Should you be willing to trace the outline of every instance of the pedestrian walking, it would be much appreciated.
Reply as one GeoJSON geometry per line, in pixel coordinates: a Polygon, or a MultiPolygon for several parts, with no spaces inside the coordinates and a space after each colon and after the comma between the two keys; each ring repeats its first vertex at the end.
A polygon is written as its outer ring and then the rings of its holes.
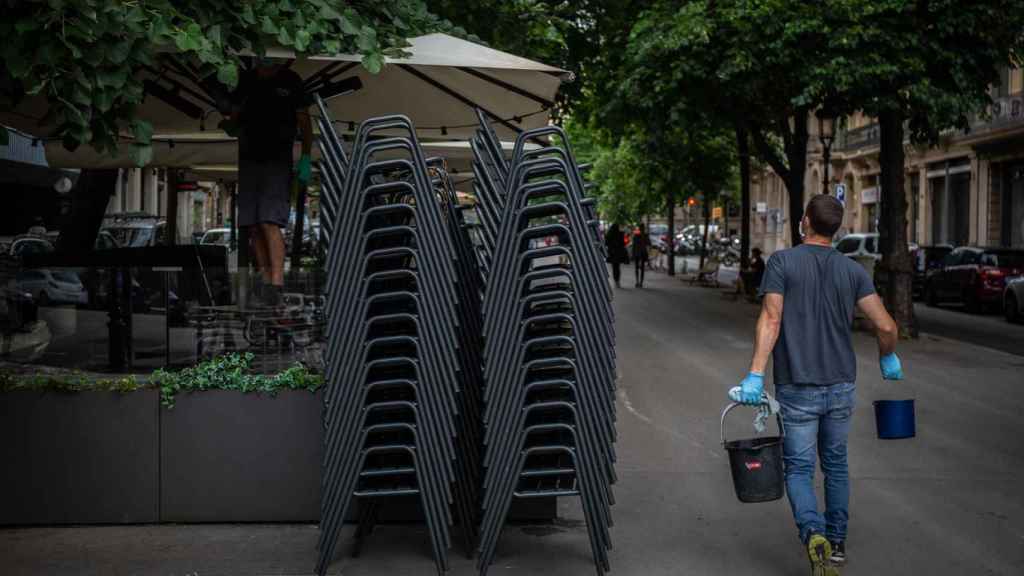
{"type": "Polygon", "coordinates": [[[253,69],[242,76],[235,97],[239,104],[231,116],[231,122],[238,126],[239,168],[238,225],[250,230],[250,240],[263,283],[255,297],[265,305],[279,305],[283,299],[285,243],[281,229],[288,224],[293,172],[293,149],[296,137],[301,132],[302,152],[294,173],[301,186],[307,184],[311,176],[311,153],[313,132],[302,80],[296,72],[268,58],[257,58],[253,69]]]}
{"type": "Polygon", "coordinates": [[[635,272],[635,287],[639,288],[643,288],[645,269],[649,259],[649,252],[650,244],[645,225],[641,222],[634,230],[631,246],[635,272]]]}
{"type": "Polygon", "coordinates": [[[801,224],[805,237],[802,245],[774,253],[767,264],[760,290],[763,302],[756,329],[754,352],[748,375],[728,393],[733,400],[753,405],[762,403],[764,373],[771,353],[777,400],[780,404],[785,433],[783,450],[787,492],[801,541],[806,548],[814,576],[838,575],[837,566],[845,563],[849,496],[847,440],[855,399],[856,361],[852,345],[852,326],[855,306],[860,308],[875,327],[879,348],[881,374],[887,380],[903,379],[901,363],[895,352],[898,335],[896,324],[886,310],[864,268],[832,248],[831,240],[843,221],[843,205],[831,195],[817,195],[808,203],[801,224]],[[825,513],[819,513],[813,482],[817,457],[824,473],[825,513]]]}
{"type": "Polygon", "coordinates": [[[620,227],[617,223],[610,227],[605,236],[606,256],[607,260],[612,266],[613,277],[616,287],[621,287],[621,263],[628,261],[628,254],[625,247],[624,237],[620,227]]]}

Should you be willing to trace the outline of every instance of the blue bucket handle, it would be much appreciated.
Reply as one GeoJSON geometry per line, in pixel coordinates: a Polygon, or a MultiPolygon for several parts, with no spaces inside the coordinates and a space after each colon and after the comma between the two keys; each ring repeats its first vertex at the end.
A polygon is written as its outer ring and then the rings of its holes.
{"type": "MultiPolygon", "coordinates": [[[[727,414],[734,408],[746,405],[744,404],[733,402],[726,406],[721,415],[720,423],[721,431],[721,437],[722,445],[725,446],[727,442],[725,436],[724,425],[727,414]]],[[[783,422],[781,416],[781,412],[776,414],[777,422],[780,434],[780,438],[785,438],[785,432],[783,422]]],[[[749,406],[754,407],[766,404],[768,402],[762,402],[761,404],[749,406]]]]}

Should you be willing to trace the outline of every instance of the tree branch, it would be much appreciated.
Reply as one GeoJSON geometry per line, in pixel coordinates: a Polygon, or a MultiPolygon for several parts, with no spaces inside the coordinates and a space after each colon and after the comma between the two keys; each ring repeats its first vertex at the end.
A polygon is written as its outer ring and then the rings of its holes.
{"type": "Polygon", "coordinates": [[[757,126],[749,126],[749,132],[757,149],[759,157],[764,161],[768,163],[772,168],[784,181],[788,181],[790,171],[784,159],[779,154],[778,150],[768,142],[762,129],[757,126]]]}

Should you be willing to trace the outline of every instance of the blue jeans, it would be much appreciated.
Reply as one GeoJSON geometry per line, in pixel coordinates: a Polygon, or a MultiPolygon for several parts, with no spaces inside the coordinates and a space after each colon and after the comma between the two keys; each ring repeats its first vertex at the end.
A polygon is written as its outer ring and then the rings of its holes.
{"type": "Polygon", "coordinates": [[[847,441],[851,417],[855,403],[855,383],[842,383],[828,386],[805,386],[783,385],[776,387],[776,396],[780,404],[785,429],[784,456],[786,488],[801,540],[805,544],[812,533],[822,534],[832,541],[845,541],[848,520],[849,482],[847,456],[847,441]],[[819,511],[814,486],[814,477],[817,458],[819,456],[824,477],[826,510],[823,516],[819,511]]]}

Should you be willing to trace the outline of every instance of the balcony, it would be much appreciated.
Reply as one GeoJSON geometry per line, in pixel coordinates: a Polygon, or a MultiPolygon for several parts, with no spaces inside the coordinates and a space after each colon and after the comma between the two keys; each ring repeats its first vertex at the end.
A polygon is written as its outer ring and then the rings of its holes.
{"type": "MultiPolygon", "coordinates": [[[[966,132],[955,129],[942,130],[941,136],[951,138],[954,142],[967,140],[972,142],[984,138],[987,134],[1024,126],[1024,91],[995,98],[987,116],[976,114],[970,117],[970,129],[966,132]]],[[[840,152],[853,152],[858,150],[874,148],[880,146],[880,132],[877,122],[859,128],[841,131],[834,150],[840,152]]]]}
{"type": "Polygon", "coordinates": [[[856,151],[854,150],[876,147],[880,145],[880,135],[879,126],[876,122],[868,125],[853,129],[845,130],[840,132],[837,145],[835,149],[841,152],[856,151]]]}

